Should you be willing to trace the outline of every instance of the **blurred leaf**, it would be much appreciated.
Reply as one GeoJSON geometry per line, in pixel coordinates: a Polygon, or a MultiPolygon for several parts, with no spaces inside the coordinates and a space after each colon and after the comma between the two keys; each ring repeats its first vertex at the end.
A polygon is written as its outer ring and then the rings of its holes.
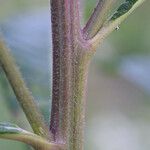
{"type": "Polygon", "coordinates": [[[117,10],[113,15],[110,20],[114,20],[120,17],[130,11],[131,8],[137,3],[141,1],[144,1],[142,0],[126,0],[125,2],[121,4],[117,10]]]}
{"type": "Polygon", "coordinates": [[[22,129],[16,125],[9,123],[0,123],[0,138],[9,139],[23,142],[29,145],[30,145],[36,149],[42,149],[43,146],[50,149],[58,145],[55,145],[57,144],[51,143],[45,139],[35,134],[34,134],[22,129]]]}
{"type": "Polygon", "coordinates": [[[9,134],[18,134],[23,132],[23,130],[16,125],[9,123],[0,123],[0,138],[2,134],[3,135],[6,134],[4,135],[9,134]]]}

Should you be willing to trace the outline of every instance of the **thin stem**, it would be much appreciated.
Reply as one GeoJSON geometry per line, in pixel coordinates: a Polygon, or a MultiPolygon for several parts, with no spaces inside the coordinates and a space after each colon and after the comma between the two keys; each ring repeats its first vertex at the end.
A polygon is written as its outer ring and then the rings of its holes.
{"type": "Polygon", "coordinates": [[[31,93],[26,86],[26,85],[18,68],[16,65],[14,60],[9,50],[5,45],[3,40],[1,38],[0,40],[0,64],[4,71],[8,80],[9,81],[14,92],[16,96],[18,101],[23,109],[30,124],[34,132],[39,135],[47,138],[50,136],[47,129],[46,125],[45,125],[43,117],[38,109],[38,108],[31,93]]]}
{"type": "Polygon", "coordinates": [[[94,45],[92,46],[97,47],[107,36],[121,24],[134,10],[142,4],[145,0],[138,0],[130,10],[126,13],[118,18],[114,20],[111,20],[105,23],[104,25],[100,30],[95,37],[94,37],[89,41],[94,45]]]}
{"type": "Polygon", "coordinates": [[[91,16],[83,30],[85,38],[88,39],[92,38],[100,29],[105,21],[106,18],[110,9],[112,6],[116,1],[117,0],[99,0],[99,1],[91,16]]]}
{"type": "Polygon", "coordinates": [[[22,129],[20,129],[20,132],[16,133],[12,133],[0,134],[0,138],[2,139],[6,139],[18,141],[25,143],[33,147],[34,149],[39,150],[62,150],[64,147],[64,145],[54,144],[56,143],[51,143],[47,140],[44,138],[42,138],[42,137],[35,134],[29,132],[22,129]]]}
{"type": "Polygon", "coordinates": [[[145,0],[137,0],[133,6],[132,5],[131,9],[126,12],[126,13],[119,17],[113,20],[110,20],[106,21],[99,31],[93,38],[89,40],[89,44],[90,43],[93,45],[94,49],[102,42],[103,42],[104,39],[121,24],[132,12],[142,4],[145,0]]]}

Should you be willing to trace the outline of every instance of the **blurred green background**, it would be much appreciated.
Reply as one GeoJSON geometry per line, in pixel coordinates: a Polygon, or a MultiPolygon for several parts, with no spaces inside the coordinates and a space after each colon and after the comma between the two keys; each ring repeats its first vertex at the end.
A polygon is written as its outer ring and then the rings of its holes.
{"type": "MultiPolygon", "coordinates": [[[[95,149],[100,150],[150,150],[150,21],[149,17],[150,11],[150,1],[148,1],[144,4],[121,25],[119,30],[112,33],[98,49],[91,63],[89,71],[89,78],[87,96],[86,117],[85,148],[87,150],[95,149]]],[[[49,4],[47,0],[32,0],[28,1],[20,0],[0,0],[0,30],[12,52],[21,71],[28,86],[31,90],[36,98],[48,124],[51,100],[51,90],[50,86],[52,81],[51,78],[51,35],[50,12],[49,4]]],[[[9,85],[3,72],[0,67],[0,121],[12,122],[17,124],[21,127],[30,130],[31,129],[23,113],[18,104],[10,86],[9,85]]],[[[0,150],[29,150],[28,146],[21,143],[10,141],[0,140],[0,150]]],[[[97,1],[95,0],[83,0],[80,5],[83,11],[82,15],[84,16],[82,22],[86,21],[91,13],[97,1]]],[[[122,0],[118,0],[118,4],[122,0]]]]}

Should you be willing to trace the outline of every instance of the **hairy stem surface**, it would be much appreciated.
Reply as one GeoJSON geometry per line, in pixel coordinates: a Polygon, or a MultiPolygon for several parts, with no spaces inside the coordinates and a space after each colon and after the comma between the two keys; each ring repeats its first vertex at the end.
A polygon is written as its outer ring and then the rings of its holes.
{"type": "Polygon", "coordinates": [[[83,28],[84,35],[86,39],[89,39],[96,35],[97,33],[100,29],[105,21],[107,17],[108,13],[110,10],[112,6],[116,1],[117,0],[99,0],[99,1],[91,16],[86,25],[84,29],[83,28]]]}
{"type": "Polygon", "coordinates": [[[30,92],[26,86],[26,85],[22,77],[18,68],[15,63],[15,62],[8,49],[5,45],[3,41],[3,40],[0,39],[0,64],[3,69],[10,84],[17,98],[17,99],[22,107],[31,126],[35,133],[41,136],[48,138],[49,136],[49,134],[43,118],[30,92]]]}
{"type": "Polygon", "coordinates": [[[53,80],[52,101],[52,105],[51,120],[50,129],[53,134],[54,141],[66,144],[66,150],[83,150],[83,142],[84,136],[83,138],[84,115],[85,101],[84,99],[86,83],[87,73],[87,68],[89,61],[88,55],[86,55],[85,51],[87,45],[83,45],[84,42],[81,36],[79,20],[78,1],[70,0],[52,0],[51,3],[52,21],[53,43],[53,80]]]}

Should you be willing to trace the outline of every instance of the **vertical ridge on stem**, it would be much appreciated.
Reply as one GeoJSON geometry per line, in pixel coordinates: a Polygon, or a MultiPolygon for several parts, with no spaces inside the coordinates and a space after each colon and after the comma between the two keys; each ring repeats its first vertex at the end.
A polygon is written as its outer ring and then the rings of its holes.
{"type": "Polygon", "coordinates": [[[67,122],[68,120],[68,107],[70,96],[70,83],[71,71],[72,49],[76,48],[75,47],[75,44],[78,38],[79,32],[79,23],[78,12],[75,10],[78,10],[76,5],[77,1],[67,0],[52,0],[51,3],[52,21],[53,43],[53,76],[52,105],[51,118],[51,122],[50,129],[54,136],[54,140],[61,138],[66,138],[66,132],[68,124],[67,122]]]}
{"type": "Polygon", "coordinates": [[[53,134],[54,142],[64,142],[66,146],[66,150],[83,150],[83,140],[84,114],[85,100],[84,100],[88,65],[89,63],[89,58],[86,54],[86,46],[83,40],[84,40],[81,33],[79,14],[78,4],[78,0],[51,0],[52,21],[53,43],[53,76],[52,103],[51,120],[50,129],[53,134]]]}
{"type": "Polygon", "coordinates": [[[83,39],[81,33],[78,4],[78,0],[51,0],[52,21],[53,43],[53,78],[52,103],[51,120],[50,129],[53,134],[54,142],[63,142],[67,145],[65,150],[83,150],[83,135],[84,113],[84,105],[85,101],[84,101],[86,77],[87,70],[88,60],[85,54],[85,48],[82,44],[83,39]]]}

